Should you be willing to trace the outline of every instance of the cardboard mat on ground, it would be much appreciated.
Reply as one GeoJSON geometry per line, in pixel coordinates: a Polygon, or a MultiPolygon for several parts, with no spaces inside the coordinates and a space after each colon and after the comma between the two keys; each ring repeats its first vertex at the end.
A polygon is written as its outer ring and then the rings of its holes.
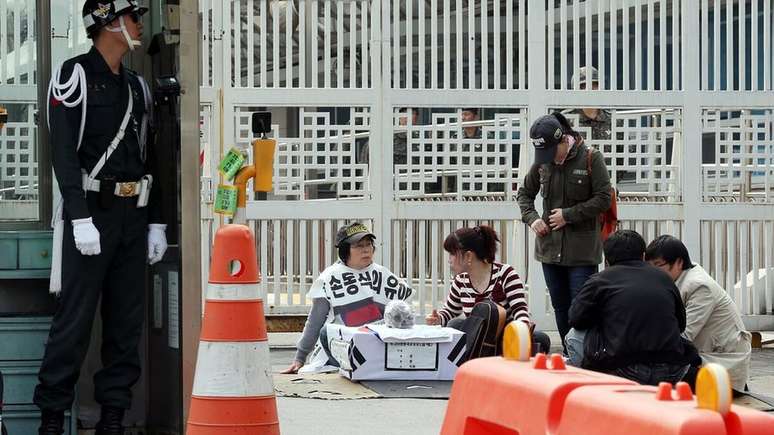
{"type": "Polygon", "coordinates": [[[317,373],[313,374],[293,375],[275,374],[273,377],[276,395],[282,397],[315,398],[319,399],[336,400],[379,398],[383,396],[360,384],[344,378],[337,373],[317,373]]]}
{"type": "Polygon", "coordinates": [[[282,397],[290,397],[335,400],[341,400],[381,398],[449,399],[452,381],[365,381],[361,383],[348,380],[337,373],[316,373],[314,374],[298,374],[292,375],[274,374],[274,382],[276,395],[282,397]]]}

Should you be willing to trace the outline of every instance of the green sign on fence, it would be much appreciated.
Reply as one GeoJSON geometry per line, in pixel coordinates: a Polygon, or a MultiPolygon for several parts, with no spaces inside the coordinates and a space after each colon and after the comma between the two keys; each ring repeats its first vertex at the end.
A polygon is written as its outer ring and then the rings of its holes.
{"type": "Polygon", "coordinates": [[[237,148],[231,148],[221,161],[218,168],[220,173],[224,176],[226,180],[232,180],[244,163],[246,159],[245,155],[237,148]]]}
{"type": "Polygon", "coordinates": [[[237,204],[238,190],[235,186],[220,184],[217,189],[214,206],[214,211],[217,213],[229,216],[233,216],[236,212],[237,204]]]}

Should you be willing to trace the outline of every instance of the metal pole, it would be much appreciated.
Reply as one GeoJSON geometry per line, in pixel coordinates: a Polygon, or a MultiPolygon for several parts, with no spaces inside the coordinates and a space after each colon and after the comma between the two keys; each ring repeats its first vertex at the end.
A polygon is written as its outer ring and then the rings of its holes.
{"type": "Polygon", "coordinates": [[[36,0],[36,15],[37,39],[36,43],[37,59],[37,104],[38,120],[37,124],[38,166],[38,217],[40,229],[49,229],[52,212],[52,179],[51,152],[47,122],[46,109],[48,96],[47,91],[51,73],[51,29],[50,2],[45,0],[36,0]]]}
{"type": "MultiPolygon", "coordinates": [[[[683,68],[682,72],[683,114],[682,112],[683,126],[682,135],[683,143],[673,146],[683,146],[683,154],[684,158],[682,164],[683,178],[683,241],[690,252],[698,258],[700,250],[700,226],[702,217],[699,212],[702,201],[701,139],[702,135],[702,95],[699,89],[700,77],[700,51],[689,47],[698,47],[700,34],[699,21],[690,2],[683,2],[681,12],[682,42],[681,51],[683,68]]],[[[673,87],[680,89],[679,82],[673,87]]]]}
{"type": "MultiPolygon", "coordinates": [[[[545,13],[536,13],[527,20],[528,32],[528,58],[530,67],[528,77],[528,108],[525,119],[527,124],[522,127],[524,133],[529,132],[529,126],[533,120],[547,113],[549,108],[547,101],[542,97],[545,93],[546,85],[546,64],[542,58],[547,42],[545,31],[546,21],[545,13]]],[[[555,330],[555,325],[552,318],[546,314],[550,309],[546,303],[547,287],[540,262],[535,259],[534,254],[535,236],[528,227],[524,233],[528,247],[528,267],[529,303],[531,312],[535,314],[535,320],[543,330],[555,330]]],[[[521,144],[519,164],[519,179],[524,179],[531,165],[533,156],[531,143],[526,140],[521,144]]],[[[519,2],[519,7],[528,4],[528,11],[543,11],[543,2],[539,0],[528,0],[526,3],[519,2]]],[[[524,36],[523,29],[519,28],[520,38],[524,36]]],[[[537,201],[538,210],[542,209],[541,201],[537,201]]],[[[514,225],[523,225],[519,218],[514,225]]],[[[553,62],[553,55],[549,61],[553,62]]],[[[553,38],[553,34],[547,37],[553,38]]]]}
{"type": "Polygon", "coordinates": [[[193,383],[202,313],[201,300],[201,250],[200,200],[199,183],[200,177],[199,154],[199,118],[200,114],[199,87],[200,56],[199,43],[200,28],[198,0],[180,0],[180,29],[179,76],[182,92],[180,99],[181,129],[181,157],[180,167],[181,211],[180,252],[186,254],[181,256],[181,318],[182,384],[183,428],[187,420],[193,383]]]}

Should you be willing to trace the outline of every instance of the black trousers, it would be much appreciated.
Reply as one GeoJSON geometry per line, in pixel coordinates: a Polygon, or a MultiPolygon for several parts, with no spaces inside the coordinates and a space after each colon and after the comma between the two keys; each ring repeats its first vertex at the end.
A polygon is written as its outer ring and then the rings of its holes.
{"type": "MultiPolygon", "coordinates": [[[[496,303],[490,300],[485,300],[476,304],[469,316],[451,319],[446,326],[466,333],[466,359],[498,355],[502,353],[500,336],[496,333],[500,315],[496,303]]],[[[539,352],[549,353],[551,344],[550,337],[543,332],[535,330],[532,335],[532,356],[539,352]]]]}
{"type": "Polygon", "coordinates": [[[97,193],[89,192],[87,198],[93,222],[100,233],[101,255],[83,257],[75,246],[70,218],[65,215],[63,244],[62,291],[49,335],[33,401],[41,409],[56,411],[70,409],[74,398],[74,387],[79,377],[81,367],[88,349],[94,316],[101,297],[102,335],[101,357],[103,367],[94,376],[95,400],[102,405],[128,409],[131,405],[131,388],[139,378],[141,369],[138,348],[144,320],[145,279],[147,243],[147,212],[145,208],[136,209],[136,197],[124,198],[116,197],[110,209],[103,209],[98,204],[97,193]]]}

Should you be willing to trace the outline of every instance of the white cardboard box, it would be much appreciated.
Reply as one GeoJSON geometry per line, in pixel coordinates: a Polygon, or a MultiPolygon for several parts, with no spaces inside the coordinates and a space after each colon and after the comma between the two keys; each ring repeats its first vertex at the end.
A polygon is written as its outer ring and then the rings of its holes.
{"type": "Polygon", "coordinates": [[[453,380],[457,369],[462,362],[465,352],[465,333],[451,328],[442,328],[448,337],[445,341],[429,343],[427,339],[421,340],[410,340],[383,342],[374,330],[363,327],[348,327],[330,323],[327,327],[327,333],[330,349],[333,356],[340,364],[340,375],[352,380],[453,380]]]}

